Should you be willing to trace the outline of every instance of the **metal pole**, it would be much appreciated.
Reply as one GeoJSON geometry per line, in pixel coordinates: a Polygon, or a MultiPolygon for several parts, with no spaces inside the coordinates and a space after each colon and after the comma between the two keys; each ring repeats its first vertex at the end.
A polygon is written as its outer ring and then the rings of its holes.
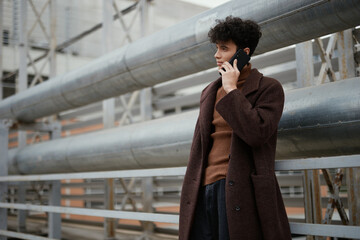
{"type": "MultiPolygon", "coordinates": [[[[143,212],[153,213],[153,208],[152,204],[153,202],[153,177],[142,178],[142,194],[143,212]]],[[[152,119],[152,88],[151,87],[140,90],[140,109],[143,122],[152,119]]],[[[147,33],[148,27],[149,16],[148,11],[148,0],[142,0],[140,9],[141,13],[140,17],[141,25],[141,33],[142,37],[145,37],[147,33]]],[[[155,225],[151,222],[144,222],[143,224],[144,232],[143,239],[149,239],[151,234],[153,234],[155,225]]]]}
{"type": "MultiPolygon", "coordinates": [[[[144,121],[152,119],[152,92],[151,87],[143,89],[140,92],[140,108],[141,114],[143,121],[144,121]]],[[[141,36],[144,37],[146,36],[148,28],[148,23],[149,17],[148,10],[149,12],[148,5],[148,0],[141,0],[141,9],[140,7],[141,15],[141,20],[140,18],[141,24],[141,36]]]]}
{"type": "Polygon", "coordinates": [[[352,29],[349,29],[338,33],[337,47],[338,53],[338,59],[339,67],[340,79],[344,79],[351,78],[356,76],[356,71],[354,55],[354,45],[353,40],[352,29]]]}
{"type": "MultiPolygon", "coordinates": [[[[154,212],[153,207],[153,183],[153,179],[152,177],[142,178],[142,196],[143,208],[143,212],[152,213],[154,212]]],[[[154,231],[155,226],[153,222],[145,222],[143,223],[144,231],[144,237],[145,239],[149,239],[150,235],[152,235],[154,231]]]]}
{"type": "MultiPolygon", "coordinates": [[[[56,0],[52,0],[49,2],[50,32],[50,38],[49,47],[50,45],[49,60],[48,58],[50,68],[49,75],[50,78],[54,78],[56,75],[56,14],[57,4],[56,0]]],[[[48,232],[49,238],[61,239],[61,214],[57,213],[48,213],[48,232]]],[[[50,188],[49,197],[49,206],[61,206],[61,181],[53,181],[49,183],[50,188]]],[[[61,138],[61,123],[56,121],[56,116],[52,116],[54,117],[49,118],[51,127],[51,131],[49,132],[51,141],[61,138]]]]}
{"type": "MultiPolygon", "coordinates": [[[[23,0],[20,0],[19,28],[19,34],[18,32],[19,40],[19,72],[16,92],[17,90],[17,95],[18,94],[26,90],[28,85],[27,66],[28,39],[27,22],[27,1],[23,0]]],[[[17,219],[18,224],[17,225],[17,232],[26,232],[26,220],[28,211],[24,210],[18,210],[17,219]]],[[[18,149],[21,149],[27,146],[27,132],[19,130],[18,133],[18,149]]],[[[18,202],[25,203],[26,199],[26,184],[19,184],[17,193],[18,197],[18,202]]]]}
{"type": "MultiPolygon", "coordinates": [[[[338,37],[337,47],[339,56],[338,59],[339,63],[339,67],[340,79],[345,79],[349,77],[354,77],[356,74],[355,61],[354,57],[353,40],[352,29],[348,29],[339,33],[339,39],[338,37]]],[[[348,197],[349,219],[350,225],[359,226],[360,224],[360,168],[346,168],[346,176],[348,197]]]]}
{"type": "MultiPolygon", "coordinates": [[[[49,238],[52,238],[61,239],[61,214],[59,213],[49,213],[48,216],[48,232],[49,238]]],[[[61,181],[57,180],[58,181],[54,181],[50,182],[49,203],[50,206],[61,206],[61,181]]],[[[50,133],[49,131],[51,141],[61,138],[61,126],[60,122],[53,122],[51,123],[52,129],[50,133]]]]}
{"type": "Polygon", "coordinates": [[[27,53],[28,49],[27,28],[27,1],[25,0],[20,0],[20,11],[19,18],[20,16],[19,27],[19,75],[18,80],[17,91],[18,93],[23,91],[27,89],[27,83],[28,85],[27,78],[27,53]]]}
{"type": "MultiPolygon", "coordinates": [[[[112,35],[113,27],[112,25],[113,21],[112,16],[112,12],[113,0],[103,0],[103,27],[102,31],[103,35],[103,40],[102,44],[103,48],[103,54],[108,53],[112,48],[112,35]]],[[[103,121],[104,129],[112,128],[115,124],[115,98],[111,98],[103,101],[103,121]]],[[[105,197],[104,201],[105,209],[110,210],[114,210],[114,195],[114,179],[105,179],[104,182],[104,197],[105,197]]],[[[110,240],[111,239],[115,239],[116,233],[116,219],[110,218],[104,218],[104,239],[110,240]]]]}
{"type": "MultiPolygon", "coordinates": [[[[112,15],[112,10],[113,0],[107,0],[103,1],[103,32],[102,30],[103,36],[103,53],[105,54],[111,51],[112,49],[112,22],[113,24],[112,15]]],[[[113,99],[108,99],[103,101],[103,120],[104,128],[110,128],[114,127],[115,123],[115,98],[111,98],[113,99]]]]}
{"type": "Polygon", "coordinates": [[[3,98],[3,86],[2,82],[3,70],[3,35],[3,0],[0,0],[0,100],[4,99],[3,98]]]}
{"type": "MultiPolygon", "coordinates": [[[[8,150],[9,128],[6,123],[5,120],[0,120],[0,172],[0,176],[7,176],[8,174],[8,166],[7,162],[8,154],[8,150]]],[[[5,208],[0,208],[0,230],[7,230],[7,209],[5,208]]],[[[0,184],[0,202],[7,202],[8,187],[8,183],[7,182],[3,182],[1,183],[0,184]]],[[[5,240],[8,239],[4,236],[0,236],[0,240],[5,240]]]]}
{"type": "Polygon", "coordinates": [[[312,40],[304,42],[295,45],[297,46],[295,48],[296,64],[297,82],[297,88],[301,88],[314,85],[314,74],[313,57],[313,53],[312,40]]]}
{"type": "Polygon", "coordinates": [[[52,78],[56,76],[56,43],[57,45],[56,36],[56,8],[57,4],[56,0],[51,0],[49,5],[50,15],[50,51],[49,55],[50,69],[49,78],[52,78]]]}
{"type": "MultiPolygon", "coordinates": [[[[321,223],[322,218],[321,211],[321,199],[319,171],[317,170],[304,170],[303,180],[304,196],[305,220],[308,223],[321,223]]],[[[314,85],[314,75],[313,56],[313,52],[312,41],[311,40],[296,45],[295,51],[296,55],[296,59],[297,83],[299,88],[308,87],[314,85]]],[[[317,239],[317,237],[307,236],[307,240],[317,239]]]]}

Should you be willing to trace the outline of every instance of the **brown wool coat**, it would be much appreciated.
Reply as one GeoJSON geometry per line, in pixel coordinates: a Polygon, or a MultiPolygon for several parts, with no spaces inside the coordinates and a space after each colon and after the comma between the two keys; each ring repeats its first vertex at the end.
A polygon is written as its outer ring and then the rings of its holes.
{"type": "MultiPolygon", "coordinates": [[[[275,154],[277,135],[277,128],[282,114],[284,102],[284,94],[281,84],[274,79],[265,77],[255,69],[252,69],[250,74],[246,81],[242,90],[233,90],[221,99],[215,107],[218,112],[233,129],[228,172],[226,179],[226,202],[229,231],[231,240],[291,240],[291,235],[289,225],[278,183],[274,171],[275,154]]],[[[207,161],[207,157],[211,147],[212,118],[217,89],[221,86],[221,78],[209,84],[203,91],[200,100],[200,111],[194,134],[187,170],[184,180],[180,205],[179,240],[189,240],[189,235],[192,224],[199,189],[207,161]]]]}

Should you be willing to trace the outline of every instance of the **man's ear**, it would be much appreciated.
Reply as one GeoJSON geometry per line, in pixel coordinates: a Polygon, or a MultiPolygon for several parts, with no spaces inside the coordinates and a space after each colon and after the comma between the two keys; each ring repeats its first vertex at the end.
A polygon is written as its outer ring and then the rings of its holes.
{"type": "Polygon", "coordinates": [[[244,51],[244,53],[245,51],[247,55],[249,55],[250,51],[250,50],[248,47],[243,49],[244,51]]]}

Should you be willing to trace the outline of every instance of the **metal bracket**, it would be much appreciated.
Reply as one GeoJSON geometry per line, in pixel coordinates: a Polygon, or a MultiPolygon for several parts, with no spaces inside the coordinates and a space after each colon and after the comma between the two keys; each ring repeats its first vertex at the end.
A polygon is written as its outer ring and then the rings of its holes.
{"type": "Polygon", "coordinates": [[[4,126],[3,127],[9,128],[13,126],[14,123],[13,120],[9,119],[0,119],[0,124],[4,126]]]}

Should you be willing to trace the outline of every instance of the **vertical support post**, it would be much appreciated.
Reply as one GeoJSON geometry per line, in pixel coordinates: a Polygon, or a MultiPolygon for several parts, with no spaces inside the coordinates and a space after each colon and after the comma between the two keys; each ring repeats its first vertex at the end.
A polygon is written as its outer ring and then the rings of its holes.
{"type": "MultiPolygon", "coordinates": [[[[113,0],[104,0],[103,3],[103,53],[105,54],[109,52],[112,48],[112,23],[113,21],[112,16],[112,12],[113,0]]],[[[110,128],[114,127],[115,123],[115,98],[111,98],[103,101],[103,122],[104,128],[110,128]]],[[[115,199],[114,196],[114,179],[106,179],[104,182],[104,190],[105,192],[104,197],[105,197],[104,201],[105,209],[110,210],[114,210],[115,199]]],[[[116,231],[116,219],[108,218],[104,218],[104,239],[110,240],[111,239],[115,239],[116,231]]]]}
{"type": "Polygon", "coordinates": [[[20,11],[19,18],[20,16],[19,25],[19,73],[17,91],[18,92],[24,91],[27,87],[28,83],[27,74],[27,52],[28,48],[27,29],[27,1],[23,0],[21,0],[20,3],[20,11]]]}
{"type": "MultiPolygon", "coordinates": [[[[142,194],[143,208],[143,212],[152,213],[153,211],[153,179],[152,177],[142,178],[142,194]]],[[[145,222],[143,223],[144,231],[144,237],[147,238],[148,238],[149,235],[153,234],[154,230],[154,224],[151,222],[145,222]]]]}
{"type": "MultiPolygon", "coordinates": [[[[304,190],[304,197],[305,219],[307,223],[321,223],[322,218],[321,207],[321,200],[320,181],[319,174],[318,170],[304,170],[303,182],[304,190]]],[[[302,43],[296,44],[295,53],[296,53],[297,75],[297,82],[298,88],[306,87],[314,85],[315,81],[314,80],[313,52],[312,41],[307,41],[302,43]]],[[[319,239],[317,238],[319,237],[307,236],[307,240],[319,239]]]]}
{"type": "MultiPolygon", "coordinates": [[[[59,213],[49,213],[48,216],[48,232],[49,238],[52,238],[61,239],[61,214],[59,213]]],[[[49,201],[49,205],[52,206],[60,206],[61,204],[61,183],[58,179],[57,181],[52,181],[50,184],[49,201]]],[[[60,122],[53,122],[52,125],[52,129],[50,133],[50,139],[52,140],[61,138],[61,126],[60,122]]]]}
{"type": "MultiPolygon", "coordinates": [[[[19,72],[16,92],[19,93],[26,90],[28,86],[27,65],[28,38],[27,37],[28,32],[27,29],[27,1],[21,0],[20,5],[19,24],[19,30],[18,34],[19,38],[19,72]]],[[[26,219],[28,211],[24,210],[18,210],[17,219],[17,232],[26,232],[26,219]]],[[[26,191],[26,184],[19,183],[17,193],[18,197],[18,203],[25,203],[26,191]]],[[[18,133],[18,148],[20,149],[26,146],[27,136],[27,132],[19,130],[18,133]]]]}
{"type": "MultiPolygon", "coordinates": [[[[153,177],[142,178],[142,190],[143,194],[142,196],[143,208],[143,212],[153,213],[153,177]]],[[[146,88],[140,91],[140,106],[141,116],[143,121],[150,120],[152,119],[152,88],[146,88]]],[[[148,0],[141,0],[141,33],[142,37],[145,37],[147,33],[149,16],[148,11],[148,0]]],[[[144,238],[149,240],[149,235],[152,235],[154,231],[154,223],[150,222],[143,222],[144,232],[144,238]]]]}
{"type": "Polygon", "coordinates": [[[302,43],[296,44],[295,51],[296,58],[297,86],[299,88],[301,88],[314,85],[314,75],[313,56],[313,52],[312,41],[307,41],[302,43]]]}
{"type": "MultiPolygon", "coordinates": [[[[305,208],[305,217],[306,223],[312,223],[321,224],[322,220],[322,213],[321,200],[320,181],[319,170],[305,170],[304,173],[304,179],[303,177],[304,185],[305,208]]],[[[315,238],[308,236],[307,239],[322,239],[319,237],[315,237],[315,238]]]]}
{"type": "Polygon", "coordinates": [[[347,190],[347,194],[349,213],[349,224],[355,226],[359,226],[360,224],[360,168],[350,168],[346,170],[347,190]]]}
{"type": "MultiPolygon", "coordinates": [[[[105,199],[104,198],[105,205],[105,209],[110,210],[114,210],[114,179],[106,179],[105,182],[105,195],[104,193],[105,199]]],[[[115,239],[116,232],[116,219],[109,218],[105,218],[104,221],[105,239],[108,240],[115,239]]]]}
{"type": "MultiPolygon", "coordinates": [[[[26,232],[26,217],[27,219],[28,211],[26,210],[18,210],[17,219],[17,231],[20,232],[26,232]]],[[[18,203],[25,203],[26,201],[26,183],[24,182],[20,182],[22,183],[18,184],[17,191],[17,198],[18,203]]]]}
{"type": "MultiPolygon", "coordinates": [[[[339,55],[338,62],[339,60],[339,67],[340,79],[344,79],[354,77],[356,76],[356,71],[354,55],[352,29],[349,29],[339,33],[339,39],[338,37],[337,47],[339,55]]],[[[360,224],[360,168],[347,168],[346,171],[347,191],[348,195],[349,221],[350,225],[359,226],[360,224]]]]}
{"type": "Polygon", "coordinates": [[[50,69],[49,78],[52,78],[56,76],[56,43],[57,45],[56,38],[56,0],[51,0],[49,5],[50,9],[50,45],[49,43],[50,49],[49,57],[50,65],[50,69]]]}
{"type": "MultiPolygon", "coordinates": [[[[141,114],[142,118],[144,121],[149,120],[152,118],[152,93],[151,88],[146,88],[140,91],[140,106],[141,114]]],[[[148,25],[148,15],[149,17],[148,10],[148,1],[146,0],[142,0],[141,3],[141,10],[140,8],[141,14],[141,33],[142,37],[145,37],[147,33],[148,25]]]]}
{"type": "MultiPolygon", "coordinates": [[[[109,52],[112,48],[112,10],[113,0],[104,0],[103,3],[103,53],[105,54],[109,52]]],[[[114,127],[115,119],[115,98],[111,98],[113,99],[108,99],[103,101],[103,120],[104,128],[110,128],[114,127]]]]}
{"type": "MultiPolygon", "coordinates": [[[[50,40],[49,45],[50,49],[49,56],[49,63],[50,69],[49,74],[49,78],[52,78],[56,76],[56,10],[57,4],[56,0],[52,0],[49,2],[50,34],[50,40]]],[[[49,213],[48,218],[48,234],[49,238],[61,239],[61,214],[57,213],[49,213]]],[[[50,182],[50,186],[49,203],[50,206],[61,206],[61,181],[58,180],[50,182]]],[[[61,123],[56,120],[56,116],[52,117],[54,118],[50,118],[50,124],[52,125],[52,129],[50,133],[50,139],[52,140],[61,138],[61,123]]]]}
{"type": "MultiPolygon", "coordinates": [[[[52,238],[61,239],[61,214],[59,213],[48,213],[48,234],[49,238],[52,238]]],[[[55,181],[50,182],[50,186],[49,203],[50,206],[60,206],[61,204],[61,184],[59,180],[55,181]]]]}
{"type": "Polygon", "coordinates": [[[353,40],[352,29],[349,29],[338,33],[337,47],[338,53],[338,59],[339,67],[340,79],[344,79],[351,78],[356,76],[356,72],[354,54],[354,45],[353,40]]]}
{"type": "Polygon", "coordinates": [[[3,2],[4,1],[0,0],[0,100],[4,99],[3,98],[3,85],[2,81],[3,73],[3,2]]]}
{"type": "MultiPolygon", "coordinates": [[[[1,151],[0,158],[0,176],[7,176],[8,174],[8,167],[7,163],[8,159],[8,140],[9,130],[7,125],[6,124],[5,120],[0,120],[0,153],[1,151]]],[[[5,208],[0,208],[0,230],[7,230],[7,209],[5,208]]],[[[7,202],[8,187],[8,183],[7,182],[3,182],[1,183],[0,184],[0,202],[7,202]]],[[[0,240],[6,240],[7,238],[3,236],[0,236],[0,240]]]]}

